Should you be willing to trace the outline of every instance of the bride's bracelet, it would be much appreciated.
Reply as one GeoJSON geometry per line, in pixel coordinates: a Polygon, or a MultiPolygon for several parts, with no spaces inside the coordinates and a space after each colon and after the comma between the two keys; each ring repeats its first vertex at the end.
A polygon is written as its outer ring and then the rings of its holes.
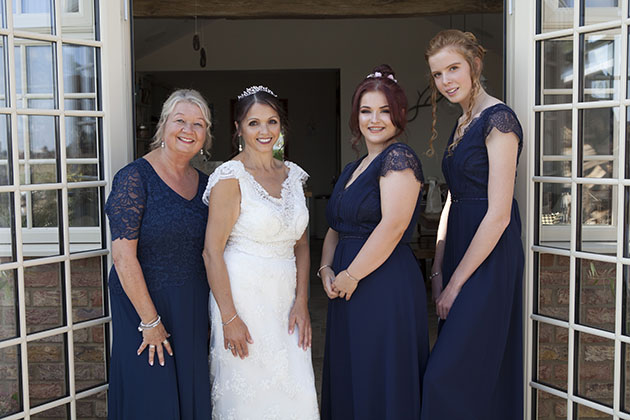
{"type": "Polygon", "coordinates": [[[317,276],[317,277],[321,278],[321,271],[325,268],[330,268],[332,267],[328,264],[324,264],[318,269],[316,274],[317,276]]]}
{"type": "Polygon", "coordinates": [[[224,326],[224,327],[231,323],[238,315],[238,313],[235,313],[228,321],[224,322],[222,322],[222,326],[224,326]]]}

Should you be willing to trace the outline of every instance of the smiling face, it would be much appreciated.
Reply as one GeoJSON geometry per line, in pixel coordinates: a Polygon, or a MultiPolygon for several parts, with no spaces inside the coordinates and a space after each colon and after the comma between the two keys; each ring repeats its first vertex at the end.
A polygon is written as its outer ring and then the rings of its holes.
{"type": "Polygon", "coordinates": [[[441,94],[447,98],[450,102],[460,104],[466,110],[470,99],[472,87],[471,68],[468,62],[463,55],[450,48],[444,48],[428,58],[428,61],[433,79],[438,90],[441,94]]]}
{"type": "Polygon", "coordinates": [[[165,124],[163,139],[165,148],[171,151],[193,155],[198,153],[205,143],[206,135],[206,123],[201,109],[193,103],[181,101],[174,107],[165,124]]]}
{"type": "Polygon", "coordinates": [[[273,146],[280,136],[281,130],[281,121],[278,112],[270,106],[262,103],[254,103],[251,107],[243,119],[240,123],[236,123],[238,131],[243,138],[246,147],[251,151],[256,151],[264,153],[273,151],[273,146]]]}
{"type": "Polygon", "coordinates": [[[359,128],[361,133],[365,139],[367,144],[383,144],[392,140],[397,130],[391,119],[390,112],[390,108],[385,95],[379,91],[367,91],[361,98],[359,110],[359,128]]]}

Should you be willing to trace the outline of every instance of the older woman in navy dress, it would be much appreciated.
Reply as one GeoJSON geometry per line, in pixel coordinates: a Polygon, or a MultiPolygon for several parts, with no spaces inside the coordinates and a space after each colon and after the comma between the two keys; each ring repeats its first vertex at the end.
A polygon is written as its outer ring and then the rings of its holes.
{"type": "MultiPolygon", "coordinates": [[[[431,42],[426,53],[432,76],[434,115],[437,92],[462,107],[463,113],[451,137],[441,165],[449,188],[449,195],[439,223],[436,253],[431,276],[437,312],[442,324],[439,336],[430,357],[424,380],[422,420],[522,420],[523,412],[522,318],[521,307],[524,257],[522,248],[520,218],[517,204],[513,197],[516,166],[522,143],[522,129],[514,112],[503,103],[487,94],[479,82],[484,51],[472,34],[448,29],[436,35],[431,42]]],[[[437,136],[434,119],[433,139],[437,136]]]]}
{"type": "Polygon", "coordinates": [[[423,278],[413,253],[408,244],[416,224],[423,178],[420,162],[411,147],[396,141],[405,129],[407,101],[389,66],[378,66],[357,88],[353,97],[353,110],[350,123],[356,141],[363,137],[368,151],[367,155],[345,167],[336,184],[327,208],[327,217],[330,227],[324,242],[319,274],[329,299],[322,395],[322,418],[329,420],[417,420],[420,416],[421,381],[428,355],[426,300],[423,278]]]}
{"type": "Polygon", "coordinates": [[[123,168],[116,174],[106,206],[112,234],[112,254],[114,262],[109,278],[113,326],[113,343],[108,401],[108,419],[210,419],[210,396],[208,372],[208,287],[202,255],[207,213],[202,197],[208,177],[190,166],[190,159],[210,143],[210,112],[204,99],[194,90],[180,90],[173,93],[164,104],[154,142],[154,150],[123,168]]]}

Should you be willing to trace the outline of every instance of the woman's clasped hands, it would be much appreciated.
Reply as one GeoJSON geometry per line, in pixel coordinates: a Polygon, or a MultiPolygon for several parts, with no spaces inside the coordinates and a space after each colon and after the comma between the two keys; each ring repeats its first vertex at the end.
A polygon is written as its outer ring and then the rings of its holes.
{"type": "Polygon", "coordinates": [[[332,299],[339,297],[344,298],[348,301],[358,286],[358,280],[352,276],[345,269],[336,275],[330,267],[326,267],[321,270],[321,277],[324,289],[328,297],[332,299]]]}

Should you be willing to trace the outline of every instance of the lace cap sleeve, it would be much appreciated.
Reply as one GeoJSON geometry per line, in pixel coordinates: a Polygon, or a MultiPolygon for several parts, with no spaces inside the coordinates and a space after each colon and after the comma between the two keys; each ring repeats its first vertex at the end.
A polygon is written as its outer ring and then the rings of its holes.
{"type": "Polygon", "coordinates": [[[522,146],[522,139],[523,137],[522,128],[514,112],[508,106],[501,106],[489,114],[485,127],[484,138],[485,138],[489,135],[493,128],[495,128],[503,133],[515,133],[519,140],[519,152],[522,146]]]}
{"type": "Polygon", "coordinates": [[[118,239],[124,239],[133,240],[138,239],[140,226],[146,203],[146,190],[140,173],[136,165],[131,164],[120,170],[115,176],[112,185],[112,189],[106,202],[105,211],[109,219],[112,241],[118,239]]]}
{"type": "Polygon", "coordinates": [[[381,166],[379,176],[385,176],[391,171],[400,171],[411,168],[418,182],[424,183],[424,181],[421,163],[414,151],[408,145],[401,143],[397,143],[385,152],[381,166]]]}
{"type": "Polygon", "coordinates": [[[298,165],[289,161],[284,162],[290,168],[289,176],[293,179],[299,182],[304,185],[307,181],[310,175],[305,171],[298,165]]]}
{"type": "Polygon", "coordinates": [[[241,163],[233,160],[225,162],[215,169],[215,170],[208,178],[207,185],[202,197],[203,202],[208,206],[209,196],[212,189],[220,180],[227,179],[240,179],[243,174],[244,169],[241,163]]]}

